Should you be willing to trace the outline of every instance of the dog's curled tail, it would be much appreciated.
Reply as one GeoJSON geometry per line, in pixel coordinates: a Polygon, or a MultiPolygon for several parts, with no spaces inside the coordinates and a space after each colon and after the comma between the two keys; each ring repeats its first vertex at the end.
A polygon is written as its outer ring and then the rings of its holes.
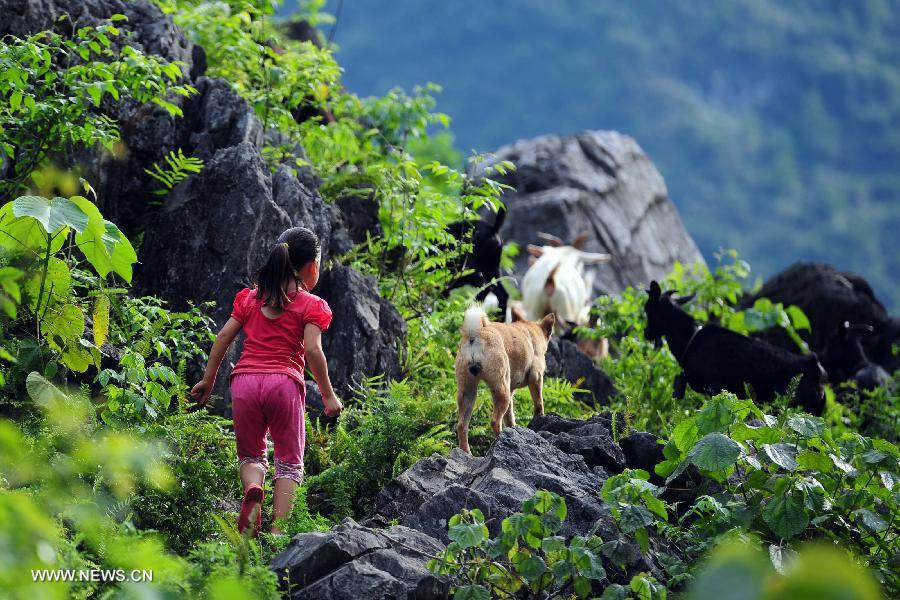
{"type": "Polygon", "coordinates": [[[483,327],[488,319],[485,311],[481,305],[472,305],[465,312],[463,324],[461,330],[463,334],[472,337],[476,336],[481,328],[483,327]]]}

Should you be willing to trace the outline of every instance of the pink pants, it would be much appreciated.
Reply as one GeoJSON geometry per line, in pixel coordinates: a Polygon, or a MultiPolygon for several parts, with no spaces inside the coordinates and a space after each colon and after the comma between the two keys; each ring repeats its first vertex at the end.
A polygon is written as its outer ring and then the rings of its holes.
{"type": "Polygon", "coordinates": [[[287,478],[302,484],[303,472],[303,458],[305,442],[305,388],[288,375],[277,373],[240,373],[231,378],[232,409],[238,456],[240,464],[257,463],[268,469],[266,438],[267,432],[271,434],[275,450],[275,478],[287,478]]]}

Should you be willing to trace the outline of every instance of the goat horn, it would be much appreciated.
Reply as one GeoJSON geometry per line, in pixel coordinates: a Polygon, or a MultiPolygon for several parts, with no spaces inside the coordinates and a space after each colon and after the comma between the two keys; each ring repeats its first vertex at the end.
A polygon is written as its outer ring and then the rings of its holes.
{"type": "Polygon", "coordinates": [[[537,235],[538,238],[545,241],[550,245],[555,247],[559,247],[564,245],[561,239],[554,235],[547,233],[543,232],[539,232],[537,235]]]}
{"type": "Polygon", "coordinates": [[[575,247],[577,249],[581,250],[590,237],[590,232],[584,232],[579,235],[571,242],[571,246],[575,247]]]}

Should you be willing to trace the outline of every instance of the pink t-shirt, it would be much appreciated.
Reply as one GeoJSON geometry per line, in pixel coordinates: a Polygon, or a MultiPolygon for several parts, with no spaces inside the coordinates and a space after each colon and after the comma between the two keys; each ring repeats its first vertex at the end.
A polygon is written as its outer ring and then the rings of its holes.
{"type": "Polygon", "coordinates": [[[256,298],[256,289],[245,288],[236,294],[231,317],[241,322],[245,336],[243,350],[236,366],[232,371],[231,376],[241,373],[284,373],[304,385],[304,329],[306,324],[314,324],[324,331],[331,323],[332,313],[326,301],[308,292],[301,290],[287,295],[291,300],[279,317],[271,320],[261,312],[262,301],[256,298]]]}

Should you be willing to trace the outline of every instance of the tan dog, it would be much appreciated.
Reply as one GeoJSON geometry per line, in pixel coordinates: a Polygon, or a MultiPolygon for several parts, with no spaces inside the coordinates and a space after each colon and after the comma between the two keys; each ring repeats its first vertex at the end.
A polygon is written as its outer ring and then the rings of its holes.
{"type": "Polygon", "coordinates": [[[547,315],[539,323],[518,319],[516,314],[512,323],[492,323],[480,306],[473,306],[466,311],[461,331],[462,335],[456,362],[458,417],[457,430],[459,447],[469,453],[468,430],[474,407],[479,382],[484,380],[491,392],[493,401],[491,424],[495,434],[499,435],[503,425],[511,427],[516,425],[512,397],[512,390],[528,386],[534,405],[534,415],[543,415],[542,381],[546,366],[545,355],[555,320],[554,314],[547,315]]]}

